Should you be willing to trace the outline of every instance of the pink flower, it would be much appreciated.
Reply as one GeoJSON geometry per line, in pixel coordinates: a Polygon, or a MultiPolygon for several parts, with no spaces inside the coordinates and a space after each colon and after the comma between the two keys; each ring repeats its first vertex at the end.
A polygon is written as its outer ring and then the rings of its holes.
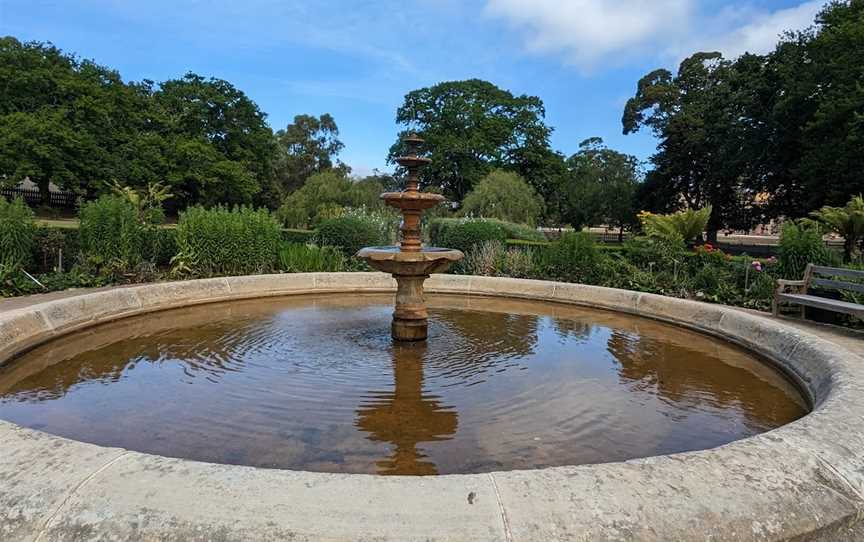
{"type": "Polygon", "coordinates": [[[753,267],[756,271],[761,272],[762,270],[762,265],[760,261],[759,260],[755,260],[751,262],[753,267]]]}

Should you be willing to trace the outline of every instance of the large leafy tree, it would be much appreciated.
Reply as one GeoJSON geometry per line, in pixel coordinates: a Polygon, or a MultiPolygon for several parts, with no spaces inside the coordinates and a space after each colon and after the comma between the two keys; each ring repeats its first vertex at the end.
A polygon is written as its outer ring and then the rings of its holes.
{"type": "Polygon", "coordinates": [[[642,176],[640,164],[636,157],[616,151],[605,146],[602,138],[588,138],[580,144],[580,150],[569,158],[566,162],[568,173],[566,182],[561,189],[561,197],[564,201],[562,219],[577,228],[587,225],[596,225],[601,224],[619,228],[622,239],[624,229],[631,227],[636,223],[635,197],[642,176]]]}
{"type": "Polygon", "coordinates": [[[808,211],[824,205],[843,205],[854,195],[864,190],[864,72],[864,0],[830,2],[816,17],[816,26],[806,31],[788,35],[770,58],[780,83],[775,101],[782,116],[777,122],[777,132],[791,127],[779,121],[790,117],[797,121],[791,132],[798,140],[791,148],[799,153],[793,158],[790,176],[773,185],[782,189],[784,180],[793,186],[788,192],[804,205],[787,208],[781,204],[779,209],[793,216],[802,216],[808,211]]]}
{"type": "Polygon", "coordinates": [[[43,200],[47,204],[49,182],[88,195],[104,189],[104,182],[112,178],[122,178],[125,172],[124,164],[113,150],[126,145],[137,136],[146,120],[147,108],[146,87],[124,84],[117,73],[102,66],[67,55],[52,45],[34,42],[22,43],[11,37],[0,38],[0,127],[0,174],[4,175],[7,183],[16,183],[27,176],[39,186],[43,200]]]}
{"type": "Polygon", "coordinates": [[[351,169],[336,158],[345,145],[338,139],[339,131],[336,123],[331,115],[326,113],[318,117],[303,114],[295,116],[293,122],[284,129],[275,133],[278,146],[278,153],[276,166],[278,182],[283,193],[290,193],[302,186],[311,175],[330,169],[338,169],[347,175],[351,169]]]}
{"type": "Polygon", "coordinates": [[[276,149],[272,131],[266,122],[266,116],[250,98],[226,81],[214,78],[207,79],[194,73],[187,73],[183,78],[163,82],[153,96],[162,132],[176,151],[169,154],[170,182],[179,184],[171,192],[189,194],[187,204],[196,201],[252,202],[253,198],[260,203],[275,205],[278,200],[278,192],[273,184],[276,149]],[[188,150],[197,146],[199,156],[191,156],[188,150]],[[216,188],[216,193],[207,193],[211,186],[216,188]],[[213,150],[204,150],[207,145],[213,150]]]}
{"type": "MultiPolygon", "coordinates": [[[[486,81],[474,79],[442,83],[410,92],[397,110],[396,121],[408,131],[416,131],[426,139],[432,164],[422,170],[422,180],[426,186],[436,186],[454,200],[461,201],[468,192],[493,169],[503,169],[516,172],[534,186],[542,182],[550,159],[549,138],[551,130],[544,122],[545,110],[542,102],[538,97],[523,95],[517,96],[486,81]]],[[[388,160],[393,163],[397,157],[405,152],[400,139],[390,149],[388,160]]]]}
{"type": "MultiPolygon", "coordinates": [[[[708,238],[715,241],[717,231],[723,228],[737,229],[749,226],[752,216],[750,212],[755,194],[748,183],[747,136],[749,125],[744,113],[752,101],[747,70],[739,70],[739,65],[723,58],[719,53],[696,53],[683,61],[676,76],[663,69],[648,74],[639,81],[636,95],[627,102],[622,120],[625,135],[647,126],[659,139],[658,151],[652,158],[654,167],[648,188],[660,190],[666,198],[671,198],[672,207],[700,208],[711,205],[714,210],[708,224],[708,238]]],[[[648,202],[659,199],[643,192],[648,202]]]]}

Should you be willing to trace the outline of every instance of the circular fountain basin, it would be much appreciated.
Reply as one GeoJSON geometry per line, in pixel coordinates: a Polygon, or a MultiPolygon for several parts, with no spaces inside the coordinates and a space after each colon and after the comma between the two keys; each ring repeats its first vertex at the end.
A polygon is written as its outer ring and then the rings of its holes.
{"type": "Polygon", "coordinates": [[[168,311],[155,318],[146,314],[99,326],[38,347],[0,371],[0,419],[80,441],[184,459],[306,471],[413,475],[460,474],[608,462],[715,447],[778,427],[806,414],[807,402],[787,378],[745,350],[692,331],[630,315],[543,302],[452,296],[429,296],[429,340],[419,344],[393,343],[389,333],[392,294],[362,296],[324,295],[238,301],[168,311]]]}
{"type": "MultiPolygon", "coordinates": [[[[303,396],[340,418],[351,372],[367,375],[350,415],[352,428],[374,447],[363,473],[423,462],[442,472],[472,472],[438,476],[377,476],[269,468],[274,452],[260,462],[208,456],[199,461],[131,450],[132,444],[98,445],[44,433],[33,420],[0,421],[0,527],[5,539],[135,538],[352,540],[357,539],[527,540],[714,539],[721,540],[852,539],[864,506],[864,469],[859,451],[864,448],[864,358],[769,318],[723,307],[604,288],[536,281],[435,275],[426,282],[433,303],[427,350],[389,351],[386,325],[389,309],[376,295],[394,291],[395,281],[382,273],[242,277],[148,285],[79,296],[0,314],[0,360],[21,359],[8,365],[6,397],[68,401],[67,416],[76,400],[95,431],[125,431],[102,424],[106,418],[143,433],[139,441],[159,447],[158,410],[171,411],[176,427],[162,422],[162,433],[190,434],[221,422],[248,436],[263,427],[253,407],[267,413],[276,392],[303,396]],[[281,376],[275,368],[304,368],[297,360],[259,372],[231,364],[293,359],[277,348],[300,329],[315,329],[315,314],[340,315],[316,320],[320,331],[341,322],[326,338],[308,333],[305,349],[330,355],[329,368],[315,378],[281,376]],[[172,370],[185,374],[187,387],[212,385],[211,413],[179,390],[184,377],[173,373],[163,389],[127,391],[128,404],[98,396],[130,384],[148,385],[128,372],[172,370]],[[460,443],[462,453],[443,454],[462,429],[477,436],[486,423],[488,443],[516,438],[524,453],[503,454],[504,447],[493,445],[494,462],[463,461],[473,444],[460,443]],[[633,424],[643,443],[653,434],[658,455],[621,448],[635,441],[578,424],[593,417],[633,424]],[[564,449],[552,437],[578,435],[576,446],[605,434],[613,445],[595,457],[553,459],[548,449],[564,449]],[[722,439],[669,448],[676,422],[686,440],[725,426],[722,439]],[[436,419],[422,427],[401,427],[393,421],[406,411],[436,419]],[[246,377],[246,395],[237,403],[219,382],[246,377]],[[317,294],[311,310],[309,297],[189,307],[212,302],[317,294]],[[706,366],[731,371],[722,391],[706,366]],[[152,349],[143,353],[121,352],[143,336],[152,349]],[[405,436],[418,441],[412,452],[395,454],[405,436]],[[210,350],[190,338],[215,331],[210,350]],[[593,401],[571,395],[585,395],[590,385],[602,392],[593,401]],[[141,400],[150,408],[148,424],[141,423],[141,400]],[[535,411],[544,398],[559,408],[535,411]],[[126,317],[180,307],[140,319],[126,317]],[[447,364],[453,358],[470,361],[456,368],[447,364]],[[716,414],[738,412],[718,424],[716,414]],[[40,344],[76,331],[62,342],[40,344]],[[687,413],[703,420],[688,426],[687,413]],[[803,417],[802,397],[812,408],[803,417]],[[663,372],[664,359],[677,370],[663,372]],[[690,371],[677,371],[686,358],[690,371]],[[266,395],[251,402],[255,389],[266,395]]],[[[61,433],[72,421],[42,416],[46,430],[61,433]]],[[[225,441],[210,437],[211,453],[225,452],[225,441]]],[[[345,470],[346,463],[332,460],[322,471],[345,470]]],[[[320,370],[322,359],[306,359],[320,370]]],[[[207,451],[207,437],[196,447],[207,451]]]]}

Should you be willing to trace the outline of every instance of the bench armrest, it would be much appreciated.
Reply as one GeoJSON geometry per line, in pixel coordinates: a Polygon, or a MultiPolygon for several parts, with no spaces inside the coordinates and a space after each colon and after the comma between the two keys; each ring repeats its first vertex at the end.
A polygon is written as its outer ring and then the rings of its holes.
{"type": "Polygon", "coordinates": [[[806,286],[807,282],[803,280],[795,280],[777,279],[777,293],[782,293],[790,289],[793,289],[799,292],[802,292],[806,286]]]}

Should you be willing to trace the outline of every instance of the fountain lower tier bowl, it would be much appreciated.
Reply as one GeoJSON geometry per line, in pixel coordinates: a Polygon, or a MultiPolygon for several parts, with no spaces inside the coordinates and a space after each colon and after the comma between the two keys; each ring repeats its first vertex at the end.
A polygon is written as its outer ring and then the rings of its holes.
{"type": "Polygon", "coordinates": [[[366,247],[357,252],[357,256],[367,261],[369,265],[377,270],[395,275],[410,276],[421,276],[444,271],[453,263],[462,259],[464,255],[461,251],[452,249],[432,247],[425,247],[418,252],[401,251],[399,246],[384,246],[382,247],[366,247]]]}

